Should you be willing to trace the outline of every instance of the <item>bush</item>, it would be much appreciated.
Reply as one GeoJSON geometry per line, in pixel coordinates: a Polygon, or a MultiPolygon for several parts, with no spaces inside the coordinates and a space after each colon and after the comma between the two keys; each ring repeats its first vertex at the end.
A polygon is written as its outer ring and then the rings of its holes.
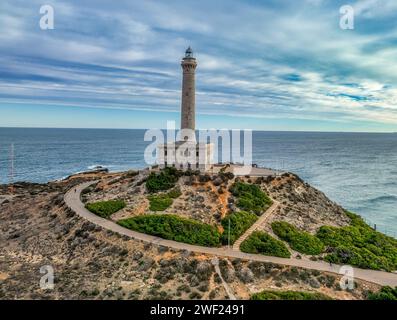
{"type": "Polygon", "coordinates": [[[272,229],[275,234],[281,239],[289,243],[292,249],[301,253],[306,254],[313,255],[317,255],[323,252],[324,246],[322,242],[316,237],[306,232],[298,230],[297,228],[290,224],[286,222],[281,221],[277,221],[272,223],[272,229]]]}
{"type": "Polygon", "coordinates": [[[231,186],[230,190],[232,194],[238,198],[237,205],[240,209],[260,215],[271,206],[272,200],[256,185],[248,184],[241,182],[236,182],[231,186]]]}
{"type": "Polygon", "coordinates": [[[149,176],[146,181],[146,187],[149,193],[155,193],[161,191],[165,191],[170,189],[174,187],[176,182],[177,182],[180,175],[180,173],[175,168],[167,167],[159,173],[152,172],[149,176]]]}
{"type": "Polygon", "coordinates": [[[168,197],[172,198],[173,199],[179,198],[178,197],[182,194],[179,188],[175,188],[171,190],[167,193],[168,197]]]}
{"type": "Polygon", "coordinates": [[[114,213],[122,209],[126,206],[125,202],[122,200],[111,200],[109,201],[103,201],[91,203],[87,203],[85,206],[89,211],[95,214],[104,218],[108,218],[109,217],[114,213]]]}
{"type": "Polygon", "coordinates": [[[152,195],[148,196],[148,199],[150,203],[150,205],[149,209],[152,211],[163,211],[170,207],[173,203],[173,199],[178,198],[181,194],[181,192],[179,188],[174,188],[174,189],[165,194],[156,195],[152,195]]]}
{"type": "Polygon", "coordinates": [[[371,292],[370,291],[367,297],[368,300],[397,300],[397,287],[394,288],[394,289],[388,286],[384,287],[382,287],[380,291],[375,293],[371,292]]]}
{"type": "Polygon", "coordinates": [[[149,209],[152,211],[163,211],[165,210],[172,205],[173,201],[171,198],[166,195],[162,195],[156,196],[152,195],[154,196],[149,196],[148,199],[150,202],[150,204],[149,209]]]}
{"type": "Polygon", "coordinates": [[[397,240],[374,230],[364,222],[360,216],[347,212],[346,214],[350,217],[352,225],[340,228],[328,226],[322,226],[317,233],[317,237],[327,246],[329,254],[325,258],[326,261],[337,263],[349,264],[363,268],[379,270],[393,271],[397,269],[397,240]]]}
{"type": "Polygon", "coordinates": [[[224,229],[222,236],[222,241],[225,245],[228,243],[229,229],[229,220],[230,222],[230,243],[232,244],[258,219],[255,214],[248,212],[243,211],[239,212],[234,212],[223,219],[222,219],[221,223],[224,229]]]}
{"type": "Polygon", "coordinates": [[[248,253],[260,254],[279,257],[288,258],[290,257],[290,253],[287,248],[282,241],[275,239],[266,233],[259,231],[255,231],[245,240],[242,243],[240,247],[241,251],[248,253]]]}
{"type": "Polygon", "coordinates": [[[162,237],[162,238],[192,244],[214,247],[220,246],[220,239],[221,235],[215,227],[190,219],[184,218],[174,215],[162,214],[164,215],[142,215],[135,217],[118,221],[118,224],[126,228],[152,235],[162,237]]]}
{"type": "Polygon", "coordinates": [[[295,291],[272,291],[266,290],[259,293],[254,294],[251,296],[251,300],[331,300],[331,298],[323,294],[319,293],[315,293],[295,291]]]}

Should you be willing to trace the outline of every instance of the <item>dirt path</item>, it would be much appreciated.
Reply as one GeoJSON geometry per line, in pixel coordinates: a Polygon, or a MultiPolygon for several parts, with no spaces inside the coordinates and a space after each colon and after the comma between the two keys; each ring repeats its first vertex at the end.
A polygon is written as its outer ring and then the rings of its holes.
{"type": "Polygon", "coordinates": [[[272,200],[273,202],[272,206],[267,209],[265,213],[263,213],[255,223],[239,238],[235,241],[232,248],[236,251],[240,251],[240,246],[243,241],[247,238],[256,230],[266,222],[270,216],[272,216],[275,212],[279,205],[279,202],[272,200]]]}
{"type": "Polygon", "coordinates": [[[229,298],[229,300],[237,300],[230,287],[226,282],[223,277],[220,270],[219,263],[219,259],[216,257],[214,257],[211,261],[214,266],[216,272],[220,278],[223,286],[229,298]]]}
{"type": "MultiPolygon", "coordinates": [[[[81,217],[91,222],[104,228],[128,237],[138,240],[179,250],[186,250],[197,253],[229,258],[236,258],[246,260],[272,263],[328,272],[339,274],[342,266],[319,261],[309,261],[301,259],[289,258],[283,258],[253,254],[249,254],[225,248],[213,248],[194,245],[168,240],[153,236],[133,231],[120,226],[114,222],[97,216],[86,209],[80,198],[81,191],[95,182],[91,181],[76,186],[76,193],[73,188],[66,193],[64,198],[66,205],[81,217]]],[[[397,286],[397,274],[380,271],[371,270],[356,268],[352,268],[355,278],[381,285],[397,286]]]]}

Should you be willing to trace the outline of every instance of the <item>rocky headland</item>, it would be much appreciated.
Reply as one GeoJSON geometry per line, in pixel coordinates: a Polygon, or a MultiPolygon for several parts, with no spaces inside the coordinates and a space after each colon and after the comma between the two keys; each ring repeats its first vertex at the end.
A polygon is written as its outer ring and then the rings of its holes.
{"type": "MultiPolygon", "coordinates": [[[[285,222],[313,237],[323,225],[338,228],[348,227],[353,221],[343,208],[293,174],[288,173],[275,177],[236,177],[224,172],[214,175],[194,173],[179,174],[168,190],[149,190],[146,182],[161,173],[144,170],[137,172],[108,173],[104,172],[73,175],[65,180],[43,184],[23,183],[14,183],[12,193],[7,185],[0,186],[0,299],[231,299],[230,290],[237,299],[250,299],[253,294],[266,290],[287,290],[320,293],[334,299],[366,299],[369,291],[376,292],[381,288],[378,284],[357,280],[354,290],[342,290],[339,285],[340,275],[265,262],[248,261],[237,259],[219,258],[219,273],[211,256],[145,243],[111,232],[86,221],[70,209],[64,202],[64,194],[84,181],[99,181],[82,191],[82,201],[87,204],[121,199],[124,204],[122,209],[106,217],[116,222],[146,215],[171,214],[215,227],[221,235],[225,231],[223,222],[231,213],[243,211],[241,201],[235,190],[236,183],[255,186],[271,199],[278,202],[277,210],[256,231],[266,233],[280,241],[272,226],[273,222],[285,222]],[[55,281],[53,289],[40,289],[40,267],[50,265],[54,268],[55,281]]],[[[296,251],[290,243],[285,243],[291,256],[301,259],[322,259],[326,251],[318,255],[311,255],[296,251]]]]}

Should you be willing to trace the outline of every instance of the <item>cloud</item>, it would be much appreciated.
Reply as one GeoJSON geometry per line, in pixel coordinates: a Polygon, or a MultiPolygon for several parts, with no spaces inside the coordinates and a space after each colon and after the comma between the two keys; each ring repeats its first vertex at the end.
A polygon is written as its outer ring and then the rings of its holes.
{"type": "Polygon", "coordinates": [[[356,2],[353,6],[356,15],[366,18],[370,19],[377,18],[382,18],[386,16],[390,16],[394,15],[397,8],[397,2],[393,0],[361,0],[356,2]]]}
{"type": "Polygon", "coordinates": [[[237,1],[202,1],[198,2],[172,1],[172,6],[158,1],[118,1],[116,5],[105,1],[92,2],[83,0],[78,2],[50,1],[55,10],[55,30],[42,31],[38,26],[40,1],[34,0],[23,6],[21,1],[4,0],[4,9],[0,15],[0,38],[3,44],[0,48],[0,103],[21,103],[126,109],[170,112],[179,110],[181,77],[180,60],[187,46],[192,45],[198,60],[197,77],[197,111],[203,114],[241,116],[253,118],[308,119],[340,122],[349,121],[368,121],[383,124],[397,124],[396,92],[397,70],[397,30],[392,25],[395,1],[358,1],[353,4],[357,15],[367,20],[365,24],[356,23],[356,29],[347,31],[339,29],[339,6],[333,1],[306,0],[304,5],[288,1],[249,2],[237,1]]]}

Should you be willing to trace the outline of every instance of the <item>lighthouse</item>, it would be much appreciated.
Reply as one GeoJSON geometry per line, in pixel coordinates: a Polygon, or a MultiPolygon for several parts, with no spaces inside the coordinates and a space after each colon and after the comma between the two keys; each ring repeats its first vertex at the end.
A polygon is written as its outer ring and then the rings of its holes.
{"type": "Polygon", "coordinates": [[[173,167],[182,170],[197,170],[203,172],[207,171],[213,166],[214,146],[212,143],[196,142],[195,129],[195,115],[196,111],[195,90],[195,73],[197,65],[197,61],[193,54],[193,51],[189,45],[181,62],[182,71],[181,112],[181,129],[179,137],[174,143],[159,144],[157,147],[157,163],[160,169],[167,167],[173,167]]]}
{"type": "Polygon", "coordinates": [[[197,66],[197,62],[193,55],[193,51],[189,45],[187,50],[185,51],[185,55],[181,62],[181,66],[183,70],[182,88],[181,107],[181,129],[186,129],[195,130],[195,71],[197,66]]]}

